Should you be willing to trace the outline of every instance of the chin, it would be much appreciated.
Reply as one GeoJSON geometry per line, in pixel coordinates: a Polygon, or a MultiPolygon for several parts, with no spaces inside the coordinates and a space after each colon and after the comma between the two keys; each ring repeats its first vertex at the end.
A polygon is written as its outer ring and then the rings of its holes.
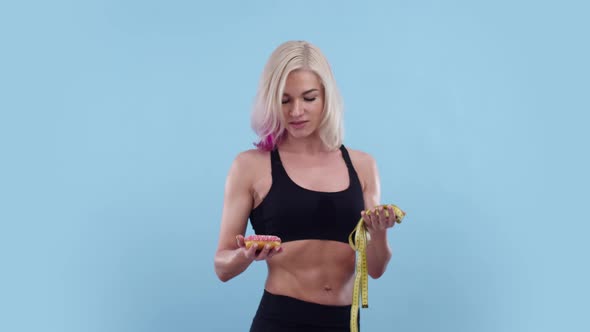
{"type": "Polygon", "coordinates": [[[301,139],[308,138],[315,135],[319,136],[318,133],[318,129],[315,125],[315,123],[309,122],[302,128],[294,128],[288,125],[287,124],[286,130],[291,137],[297,139],[301,139]]]}
{"type": "Polygon", "coordinates": [[[289,135],[294,138],[296,139],[300,139],[307,138],[313,135],[314,133],[314,131],[309,131],[305,130],[307,131],[289,131],[289,135]]]}

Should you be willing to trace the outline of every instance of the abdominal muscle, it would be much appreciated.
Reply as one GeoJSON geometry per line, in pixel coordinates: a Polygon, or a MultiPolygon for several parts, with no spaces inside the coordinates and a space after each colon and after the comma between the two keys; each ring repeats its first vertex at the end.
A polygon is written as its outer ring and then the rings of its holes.
{"type": "Polygon", "coordinates": [[[322,240],[301,240],[288,242],[282,244],[283,249],[281,253],[267,260],[269,273],[266,281],[265,288],[268,292],[278,295],[285,295],[305,301],[328,305],[350,305],[352,301],[352,295],[355,267],[355,253],[347,243],[322,240]]]}

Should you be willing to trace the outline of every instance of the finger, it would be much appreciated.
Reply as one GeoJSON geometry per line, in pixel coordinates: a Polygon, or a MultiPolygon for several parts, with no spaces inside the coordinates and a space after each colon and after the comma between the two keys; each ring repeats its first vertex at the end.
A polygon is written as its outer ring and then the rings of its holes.
{"type": "Polygon", "coordinates": [[[380,226],[380,220],[379,211],[378,207],[373,207],[370,212],[370,216],[373,227],[378,229],[380,226]]]}
{"type": "Polygon", "coordinates": [[[258,248],[258,245],[255,241],[250,247],[250,248],[246,250],[246,256],[251,259],[256,259],[257,255],[256,252],[258,248]]]}
{"type": "Polygon", "coordinates": [[[280,253],[281,251],[282,253],[282,247],[278,246],[280,247],[276,247],[270,250],[267,256],[267,259],[271,258],[280,253]]]}
{"type": "Polygon", "coordinates": [[[375,207],[371,209],[370,213],[372,224],[374,229],[378,229],[381,228],[382,221],[381,220],[380,214],[379,207],[375,207]]]}
{"type": "Polygon", "coordinates": [[[262,260],[266,259],[269,253],[270,249],[270,245],[268,244],[267,243],[257,255],[256,259],[258,260],[262,260]]]}
{"type": "Polygon", "coordinates": [[[395,221],[394,216],[388,206],[383,206],[381,207],[382,211],[381,215],[383,216],[383,221],[382,225],[383,229],[389,228],[392,227],[395,221]]]}
{"type": "Polygon", "coordinates": [[[369,212],[368,210],[366,211],[362,211],[361,214],[362,217],[365,225],[367,228],[371,228],[372,226],[371,218],[368,212],[369,212]]]}
{"type": "Polygon", "coordinates": [[[236,238],[236,240],[238,247],[245,247],[245,243],[244,236],[242,235],[237,235],[236,238]]]}
{"type": "Polygon", "coordinates": [[[393,207],[394,206],[389,205],[388,208],[389,213],[391,217],[391,220],[393,224],[394,226],[397,221],[398,223],[397,214],[396,216],[395,211],[393,207]]]}
{"type": "Polygon", "coordinates": [[[375,228],[379,227],[379,216],[377,215],[378,211],[374,208],[370,209],[369,208],[369,212],[367,213],[369,216],[370,221],[371,219],[371,225],[375,228]]]}
{"type": "Polygon", "coordinates": [[[380,228],[386,228],[389,222],[389,220],[388,211],[381,206],[380,206],[377,208],[378,212],[378,216],[379,224],[380,228]]]}

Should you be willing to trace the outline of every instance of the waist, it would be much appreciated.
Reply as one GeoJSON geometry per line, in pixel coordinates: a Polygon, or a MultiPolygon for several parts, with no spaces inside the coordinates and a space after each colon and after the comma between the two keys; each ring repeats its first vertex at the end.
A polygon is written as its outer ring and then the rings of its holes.
{"type": "Polygon", "coordinates": [[[282,326],[291,326],[306,327],[310,330],[316,331],[318,327],[329,328],[340,328],[337,330],[349,331],[351,309],[351,305],[324,305],[302,300],[288,296],[275,294],[265,289],[255,316],[255,322],[272,321],[282,324],[282,326]]]}
{"type": "Polygon", "coordinates": [[[328,305],[346,305],[351,304],[355,267],[355,253],[349,246],[338,242],[330,241],[303,240],[283,244],[283,252],[268,261],[269,272],[265,287],[271,293],[284,295],[311,302],[328,305]]]}

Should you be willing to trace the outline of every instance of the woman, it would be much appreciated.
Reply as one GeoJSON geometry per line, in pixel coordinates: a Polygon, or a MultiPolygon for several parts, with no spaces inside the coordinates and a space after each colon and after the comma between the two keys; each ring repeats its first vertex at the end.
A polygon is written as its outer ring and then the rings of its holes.
{"type": "Polygon", "coordinates": [[[355,264],[355,253],[348,243],[348,237],[362,215],[370,237],[367,247],[367,263],[369,276],[379,278],[384,272],[392,254],[385,233],[395,224],[393,211],[389,210],[389,219],[383,210],[366,216],[364,211],[380,205],[380,184],[375,160],[367,153],[346,148],[342,143],[342,104],[336,84],[328,62],[319,49],[306,41],[290,41],[281,45],[273,52],[264,69],[252,117],[252,126],[261,139],[254,149],[239,153],[231,166],[226,182],[218,248],[215,255],[215,270],[221,281],[227,281],[242,273],[255,261],[266,261],[268,272],[261,301],[249,331],[349,331],[355,264]],[[275,235],[281,237],[282,245],[275,249],[251,247],[247,250],[243,239],[249,218],[256,234],[275,235]]]}

